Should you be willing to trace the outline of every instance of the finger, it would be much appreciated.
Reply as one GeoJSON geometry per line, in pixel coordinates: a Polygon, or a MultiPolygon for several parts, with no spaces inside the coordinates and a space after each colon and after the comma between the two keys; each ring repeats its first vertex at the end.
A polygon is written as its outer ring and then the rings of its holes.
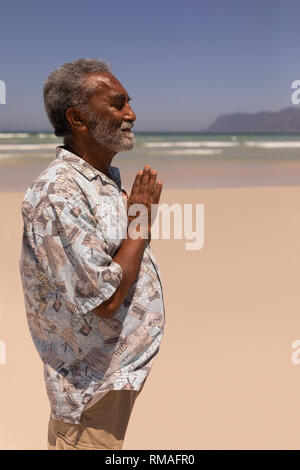
{"type": "Polygon", "coordinates": [[[162,181],[158,180],[157,182],[153,196],[153,202],[154,204],[158,204],[160,197],[162,189],[163,184],[162,181]]]}
{"type": "Polygon", "coordinates": [[[139,170],[136,176],[132,187],[131,196],[133,195],[133,196],[138,194],[140,190],[140,187],[143,174],[143,170],[139,170]]]}
{"type": "Polygon", "coordinates": [[[149,180],[150,170],[150,166],[148,165],[147,164],[144,168],[144,170],[140,187],[140,193],[145,194],[147,193],[148,189],[149,180]]]}
{"type": "Polygon", "coordinates": [[[155,184],[157,175],[157,171],[156,170],[152,170],[150,174],[148,189],[151,195],[152,195],[153,191],[154,193],[155,188],[155,184]]]}

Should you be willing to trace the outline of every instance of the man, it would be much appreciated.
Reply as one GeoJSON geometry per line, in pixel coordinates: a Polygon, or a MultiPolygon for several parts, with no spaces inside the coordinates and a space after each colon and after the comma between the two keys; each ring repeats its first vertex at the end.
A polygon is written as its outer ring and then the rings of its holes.
{"type": "Polygon", "coordinates": [[[44,376],[51,407],[51,413],[48,430],[48,449],[121,449],[134,402],[144,384],[159,350],[164,328],[165,314],[160,272],[149,244],[151,237],[151,204],[158,204],[162,188],[162,181],[156,181],[157,173],[147,165],[136,174],[130,197],[122,187],[119,169],[110,164],[117,152],[131,149],[135,142],[131,129],[136,117],[130,106],[128,93],[112,73],[109,65],[101,60],[81,59],[74,62],[65,64],[49,75],[44,85],[44,100],[47,114],[57,136],[64,136],[64,145],[57,147],[56,157],[27,190],[21,206],[24,226],[20,264],[26,311],[31,335],[44,365],[44,376]],[[147,215],[146,224],[141,223],[134,229],[141,212],[131,210],[145,206],[147,215]]]}

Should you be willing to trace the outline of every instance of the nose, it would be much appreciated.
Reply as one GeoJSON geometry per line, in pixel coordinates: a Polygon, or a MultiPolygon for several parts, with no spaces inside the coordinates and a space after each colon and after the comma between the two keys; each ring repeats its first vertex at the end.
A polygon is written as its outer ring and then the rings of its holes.
{"type": "Polygon", "coordinates": [[[128,102],[127,101],[126,105],[124,117],[124,120],[130,120],[134,122],[136,120],[136,116],[128,102]]]}

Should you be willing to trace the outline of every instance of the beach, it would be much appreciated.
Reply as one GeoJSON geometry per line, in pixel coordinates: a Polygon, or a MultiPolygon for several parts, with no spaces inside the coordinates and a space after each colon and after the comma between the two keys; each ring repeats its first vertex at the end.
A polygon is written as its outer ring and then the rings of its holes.
{"type": "MultiPolygon", "coordinates": [[[[159,202],[204,204],[204,247],[197,251],[185,250],[185,240],[151,240],[151,246],[161,269],[166,311],[165,333],[160,351],[143,391],[136,402],[124,443],[124,449],[300,449],[297,424],[299,415],[300,366],[292,362],[292,342],[300,338],[299,300],[300,250],[300,187],[295,185],[270,185],[266,186],[246,187],[193,188],[165,189],[159,202]]],[[[18,265],[22,232],[20,205],[24,195],[23,191],[11,192],[0,192],[0,209],[5,221],[0,234],[1,265],[0,338],[6,345],[6,364],[0,364],[1,406],[0,449],[46,449],[49,406],[43,379],[42,364],[31,339],[27,324],[18,265]]]]}
{"type": "MultiPolygon", "coordinates": [[[[120,152],[113,158],[112,165],[120,168],[123,185],[130,189],[137,171],[147,164],[157,170],[165,189],[177,189],[206,188],[298,185],[300,180],[300,135],[274,134],[233,135],[188,133],[167,134],[135,133],[136,144],[130,152],[120,152]]],[[[49,133],[0,133],[0,192],[25,191],[32,182],[55,157],[55,147],[62,144],[62,140],[49,133]]]]}

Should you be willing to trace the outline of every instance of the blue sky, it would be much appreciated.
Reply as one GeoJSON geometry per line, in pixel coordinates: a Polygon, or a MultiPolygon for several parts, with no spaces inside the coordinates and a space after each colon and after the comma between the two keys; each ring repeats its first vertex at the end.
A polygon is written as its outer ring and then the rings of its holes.
{"type": "Polygon", "coordinates": [[[83,57],[99,57],[111,62],[114,73],[132,97],[132,106],[137,116],[135,131],[195,131],[204,129],[220,114],[239,111],[277,110],[291,105],[291,82],[300,78],[300,1],[288,0],[179,0],[125,1],[77,0],[27,1],[3,0],[0,9],[0,79],[5,81],[7,89],[7,103],[0,106],[0,130],[50,130],[42,100],[42,83],[48,74],[63,63],[83,57]]]}

